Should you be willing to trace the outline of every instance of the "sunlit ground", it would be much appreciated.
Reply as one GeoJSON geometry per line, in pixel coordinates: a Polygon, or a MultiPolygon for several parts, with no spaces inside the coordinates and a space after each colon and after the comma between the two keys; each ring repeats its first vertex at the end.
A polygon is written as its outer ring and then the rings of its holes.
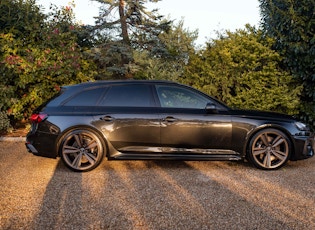
{"type": "Polygon", "coordinates": [[[23,143],[16,143],[0,142],[0,177],[1,181],[0,194],[0,229],[315,229],[315,158],[296,162],[291,162],[285,167],[276,171],[266,171],[258,170],[246,163],[237,162],[141,161],[105,161],[96,169],[87,173],[74,173],[69,170],[58,160],[33,156],[26,151],[23,143]]]}

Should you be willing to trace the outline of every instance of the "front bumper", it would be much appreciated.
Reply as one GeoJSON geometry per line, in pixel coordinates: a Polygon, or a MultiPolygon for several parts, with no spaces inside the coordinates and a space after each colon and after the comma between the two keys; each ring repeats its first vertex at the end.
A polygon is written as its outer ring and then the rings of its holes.
{"type": "Polygon", "coordinates": [[[307,140],[305,144],[305,147],[304,152],[306,155],[306,156],[310,157],[314,156],[315,152],[315,134],[314,136],[307,140]]]}
{"type": "Polygon", "coordinates": [[[291,160],[297,160],[306,159],[314,156],[315,154],[315,138],[314,134],[311,136],[303,136],[305,137],[297,136],[295,138],[295,150],[294,155],[293,155],[291,160]]]}

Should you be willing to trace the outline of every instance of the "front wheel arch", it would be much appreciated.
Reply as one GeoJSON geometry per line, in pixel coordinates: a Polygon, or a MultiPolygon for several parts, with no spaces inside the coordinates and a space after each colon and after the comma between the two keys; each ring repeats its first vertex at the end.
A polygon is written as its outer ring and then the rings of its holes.
{"type": "Polygon", "coordinates": [[[262,169],[269,170],[281,168],[283,166],[284,166],[294,153],[293,149],[293,143],[289,135],[285,132],[279,129],[271,127],[267,127],[256,131],[256,132],[251,135],[246,146],[246,158],[256,167],[262,169]]]}
{"type": "Polygon", "coordinates": [[[294,158],[295,152],[295,144],[294,140],[289,132],[281,126],[275,125],[268,124],[261,126],[257,127],[253,130],[247,133],[246,139],[242,150],[243,155],[241,155],[247,159],[248,159],[248,148],[250,144],[250,140],[251,140],[253,136],[262,130],[267,129],[274,129],[279,130],[279,131],[284,133],[287,137],[291,143],[291,155],[290,159],[294,158]]]}

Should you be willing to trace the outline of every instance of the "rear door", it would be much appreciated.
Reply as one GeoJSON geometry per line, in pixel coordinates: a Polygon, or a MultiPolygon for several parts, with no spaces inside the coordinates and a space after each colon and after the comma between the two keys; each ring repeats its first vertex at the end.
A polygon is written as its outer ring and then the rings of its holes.
{"type": "Polygon", "coordinates": [[[95,123],[102,131],[112,146],[117,150],[124,153],[133,152],[160,152],[160,118],[157,113],[157,109],[153,94],[152,86],[149,84],[134,83],[132,84],[115,84],[110,87],[104,97],[101,101],[95,112],[97,114],[95,123]]]}

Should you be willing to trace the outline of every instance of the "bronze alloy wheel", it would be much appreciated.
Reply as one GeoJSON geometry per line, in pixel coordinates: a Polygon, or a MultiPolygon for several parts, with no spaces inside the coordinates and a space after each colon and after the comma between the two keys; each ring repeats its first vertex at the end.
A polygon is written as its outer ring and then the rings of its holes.
{"type": "Polygon", "coordinates": [[[264,169],[276,169],[282,167],[289,160],[291,153],[290,146],[290,142],[287,137],[284,133],[278,130],[274,129],[265,129],[255,134],[250,143],[249,158],[254,165],[259,168],[264,169]]]}
{"type": "Polygon", "coordinates": [[[104,153],[104,148],[101,140],[96,133],[86,129],[77,129],[73,130],[64,136],[61,146],[61,156],[66,166],[70,168],[75,171],[82,171],[80,172],[88,171],[93,169],[99,165],[103,157],[104,153]]]}

